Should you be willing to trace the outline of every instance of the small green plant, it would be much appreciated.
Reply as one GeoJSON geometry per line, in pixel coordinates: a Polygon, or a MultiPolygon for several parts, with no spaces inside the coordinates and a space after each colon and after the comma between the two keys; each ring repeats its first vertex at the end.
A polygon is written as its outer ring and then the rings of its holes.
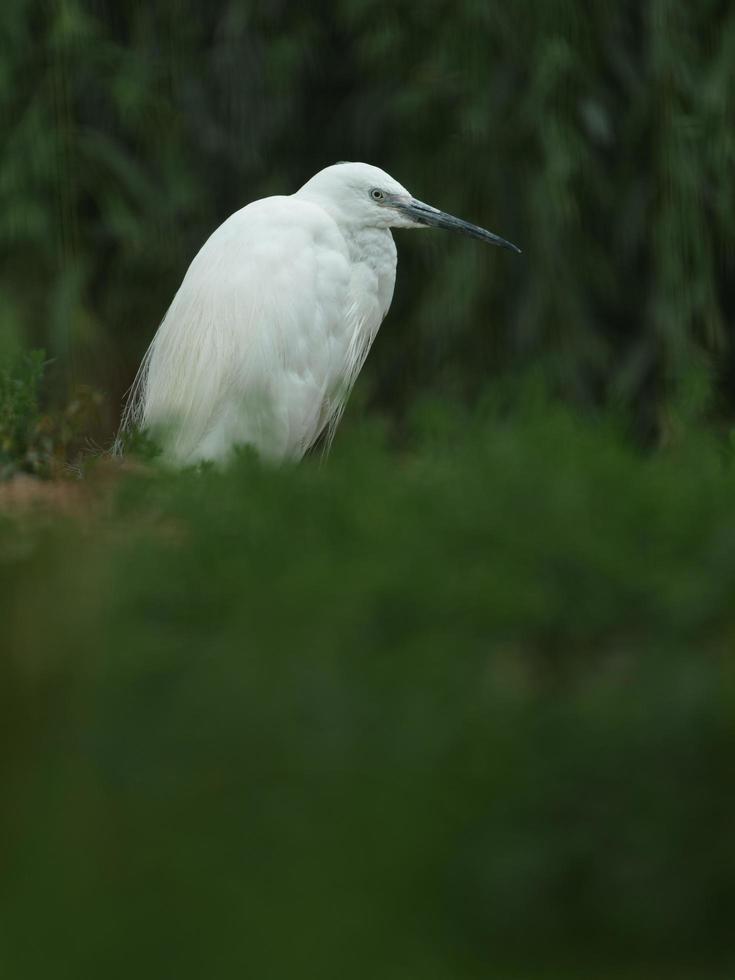
{"type": "Polygon", "coordinates": [[[43,350],[21,352],[5,366],[0,367],[0,480],[7,479],[20,472],[48,479],[59,473],[81,446],[90,426],[98,415],[102,404],[102,394],[87,386],[77,386],[62,409],[46,410],[43,405],[42,386],[48,361],[43,350]]]}
{"type": "Polygon", "coordinates": [[[46,475],[48,468],[48,447],[42,433],[39,406],[39,391],[45,368],[44,355],[42,351],[25,352],[0,369],[0,478],[6,479],[18,470],[46,475]]]}
{"type": "Polygon", "coordinates": [[[128,457],[134,457],[143,462],[149,462],[161,456],[161,449],[148,430],[137,426],[120,433],[116,443],[116,450],[128,457]]]}

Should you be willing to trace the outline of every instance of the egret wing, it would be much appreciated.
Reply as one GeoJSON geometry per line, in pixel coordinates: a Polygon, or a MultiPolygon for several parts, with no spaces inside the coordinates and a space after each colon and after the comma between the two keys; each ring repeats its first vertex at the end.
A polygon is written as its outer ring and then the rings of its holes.
{"type": "Polygon", "coordinates": [[[315,439],[333,412],[324,408],[340,389],[360,325],[360,314],[350,296],[351,272],[346,243],[333,220],[318,206],[286,196],[259,200],[231,216],[211,236],[194,259],[145,357],[127,418],[160,432],[169,454],[179,462],[224,458],[236,443],[249,443],[265,456],[298,459],[315,439]]]}

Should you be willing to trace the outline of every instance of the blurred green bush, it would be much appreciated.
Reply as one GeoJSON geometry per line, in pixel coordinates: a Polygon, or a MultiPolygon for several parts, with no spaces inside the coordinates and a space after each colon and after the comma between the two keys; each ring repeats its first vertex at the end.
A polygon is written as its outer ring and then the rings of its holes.
{"type": "Polygon", "coordinates": [[[371,977],[687,980],[733,976],[735,749],[735,473],[729,451],[705,434],[688,430],[669,449],[645,458],[632,452],[613,422],[580,420],[526,390],[515,407],[495,395],[470,414],[427,403],[414,411],[399,454],[379,426],[352,426],[329,461],[270,471],[245,452],[228,471],[170,473],[153,467],[124,477],[113,501],[104,496],[64,520],[19,512],[0,523],[0,687],[3,872],[0,881],[0,972],[10,977],[371,977]]]}
{"type": "Polygon", "coordinates": [[[384,0],[343,0],[321,7],[293,2],[196,4],[188,0],[120,5],[101,0],[5,0],[0,28],[0,249],[0,333],[49,350],[72,379],[107,389],[116,407],[190,259],[213,228],[231,212],[257,196],[292,191],[324,164],[358,158],[383,166],[422,198],[484,224],[524,246],[521,261],[442,235],[400,235],[401,266],[396,302],[366,369],[362,395],[399,417],[418,391],[436,390],[469,399],[494,375],[517,365],[541,364],[564,397],[594,404],[602,395],[637,407],[643,433],[659,429],[660,411],[693,360],[719,384],[719,410],[731,411],[735,402],[728,335],[735,308],[735,253],[732,218],[735,206],[735,8],[718,0],[572,3],[567,0],[397,3],[384,0]]]}

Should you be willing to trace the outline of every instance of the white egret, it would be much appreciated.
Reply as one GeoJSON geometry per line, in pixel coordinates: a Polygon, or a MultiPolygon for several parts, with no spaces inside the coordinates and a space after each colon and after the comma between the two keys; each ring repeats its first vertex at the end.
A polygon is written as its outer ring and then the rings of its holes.
{"type": "Polygon", "coordinates": [[[339,163],[319,172],[294,194],[260,199],[237,211],[213,232],[191,263],[141,365],[123,419],[123,428],[139,424],[158,436],[169,459],[181,464],[225,459],[236,444],[249,444],[266,459],[299,459],[323,433],[332,437],[351,389],[392,301],[397,259],[391,228],[443,227],[519,252],[519,248],[498,236],[419,201],[387,173],[363,163],[339,163]]]}

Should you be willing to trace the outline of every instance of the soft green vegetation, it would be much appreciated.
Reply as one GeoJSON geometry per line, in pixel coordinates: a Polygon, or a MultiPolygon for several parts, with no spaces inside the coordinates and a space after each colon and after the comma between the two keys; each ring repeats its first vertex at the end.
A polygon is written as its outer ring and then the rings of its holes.
{"type": "Polygon", "coordinates": [[[35,351],[0,366],[0,479],[6,478],[16,471],[24,469],[34,473],[41,472],[46,474],[49,453],[41,435],[43,426],[39,411],[39,388],[43,373],[43,352],[35,351]]]}
{"type": "Polygon", "coordinates": [[[348,425],[329,461],[271,471],[244,453],[228,471],[170,473],[152,466],[121,478],[115,494],[65,520],[15,514],[0,532],[3,756],[1,972],[11,977],[366,977],[666,980],[731,976],[735,882],[733,753],[735,749],[735,471],[728,447],[700,431],[682,431],[673,445],[648,457],[632,451],[614,423],[577,419],[529,388],[513,399],[491,398],[470,415],[432,404],[416,411],[398,446],[375,426],[348,425]]]}
{"type": "Polygon", "coordinates": [[[7,255],[0,272],[0,328],[46,349],[76,378],[111,392],[115,407],[196,249],[224,217],[254,197],[292,191],[322,166],[343,159],[364,160],[385,167],[420,197],[498,231],[524,247],[521,260],[437,233],[400,235],[401,262],[396,300],[364,380],[374,401],[397,416],[429,387],[465,397],[510,365],[544,364],[558,391],[582,404],[607,393],[637,407],[641,423],[651,430],[692,356],[709,358],[716,369],[724,409],[735,404],[725,352],[735,307],[733,225],[735,205],[735,6],[718,0],[586,0],[525,0],[521,5],[493,0],[336,0],[330,4],[168,1],[116,5],[78,0],[4,0],[0,31],[0,247],[7,255]]]}
{"type": "Polygon", "coordinates": [[[20,472],[46,478],[62,474],[76,455],[82,451],[90,428],[99,418],[102,400],[101,394],[88,387],[80,385],[72,392],[66,404],[49,410],[41,401],[41,387],[47,365],[43,351],[20,352],[0,363],[0,482],[20,472]]]}

